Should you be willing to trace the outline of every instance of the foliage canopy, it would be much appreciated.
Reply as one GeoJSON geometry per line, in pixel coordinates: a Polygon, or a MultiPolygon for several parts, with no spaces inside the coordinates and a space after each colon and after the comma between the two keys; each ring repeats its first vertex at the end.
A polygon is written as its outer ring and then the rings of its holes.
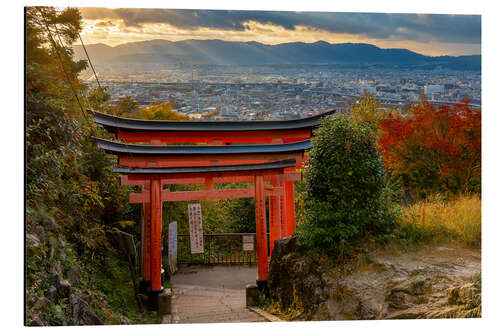
{"type": "MultiPolygon", "coordinates": [[[[127,204],[128,189],[120,186],[118,176],[112,172],[113,159],[95,147],[92,135],[106,136],[88,120],[88,116],[81,110],[75,94],[84,107],[93,105],[100,106],[110,97],[102,91],[88,91],[88,87],[78,80],[78,75],[87,65],[85,61],[73,61],[71,45],[75,42],[81,29],[81,15],[75,7],[58,11],[50,7],[26,7],[26,102],[25,106],[26,122],[26,224],[27,239],[26,248],[27,263],[26,276],[26,294],[42,296],[59,280],[68,279],[69,272],[77,266],[84,273],[79,281],[73,283],[74,291],[83,288],[92,291],[94,295],[102,295],[93,280],[95,271],[106,272],[109,268],[104,260],[111,248],[107,235],[120,219],[130,219],[134,213],[127,204]]],[[[34,316],[40,316],[49,325],[73,324],[70,307],[60,299],[58,304],[50,305],[62,310],[41,315],[27,309],[27,322],[34,316]]]]}
{"type": "Polygon", "coordinates": [[[437,108],[430,103],[425,101],[418,105],[412,106],[405,117],[390,117],[380,122],[381,135],[378,147],[382,154],[388,171],[395,177],[401,178],[405,188],[424,195],[434,192],[450,192],[455,194],[461,192],[479,192],[481,176],[481,109],[473,109],[468,106],[468,101],[464,100],[462,104],[456,104],[452,106],[444,105],[437,108]]]}

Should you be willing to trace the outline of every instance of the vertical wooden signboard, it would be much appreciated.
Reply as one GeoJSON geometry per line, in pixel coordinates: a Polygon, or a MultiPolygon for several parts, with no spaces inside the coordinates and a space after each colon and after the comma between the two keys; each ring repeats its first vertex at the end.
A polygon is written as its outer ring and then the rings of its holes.
{"type": "Polygon", "coordinates": [[[243,235],[242,237],[243,251],[254,251],[254,241],[255,243],[254,235],[243,235]]]}
{"type": "Polygon", "coordinates": [[[204,253],[203,234],[202,221],[201,206],[198,202],[198,204],[189,204],[188,207],[189,219],[190,241],[191,249],[191,253],[194,254],[204,253]]]}
{"type": "Polygon", "coordinates": [[[173,222],[169,224],[168,241],[168,259],[170,267],[170,269],[172,273],[176,271],[177,269],[177,222],[173,222]]]}

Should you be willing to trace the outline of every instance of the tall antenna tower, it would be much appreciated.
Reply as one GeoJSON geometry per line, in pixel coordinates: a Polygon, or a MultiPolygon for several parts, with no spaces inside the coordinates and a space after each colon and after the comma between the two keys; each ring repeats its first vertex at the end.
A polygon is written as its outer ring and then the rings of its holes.
{"type": "Polygon", "coordinates": [[[196,66],[198,65],[194,64],[193,63],[192,77],[192,81],[196,81],[197,79],[197,74],[196,70],[197,72],[196,66]]]}

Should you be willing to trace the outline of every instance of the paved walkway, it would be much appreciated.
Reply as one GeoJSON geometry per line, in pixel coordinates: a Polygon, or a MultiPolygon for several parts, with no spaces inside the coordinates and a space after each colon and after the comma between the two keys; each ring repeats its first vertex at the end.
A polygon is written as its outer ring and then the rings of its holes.
{"type": "Polygon", "coordinates": [[[179,323],[213,323],[236,322],[261,322],[266,321],[263,317],[247,309],[245,305],[245,284],[255,283],[258,269],[254,266],[192,266],[183,268],[172,277],[172,288],[173,292],[172,305],[172,315],[165,317],[164,322],[179,323]]]}

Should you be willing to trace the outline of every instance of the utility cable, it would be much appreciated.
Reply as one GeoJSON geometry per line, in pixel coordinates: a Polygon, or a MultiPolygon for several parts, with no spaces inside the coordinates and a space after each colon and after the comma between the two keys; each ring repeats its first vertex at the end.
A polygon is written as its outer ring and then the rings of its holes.
{"type": "Polygon", "coordinates": [[[79,36],[80,41],[85,53],[90,65],[97,83],[100,89],[102,90],[101,84],[100,83],[96,72],[93,65],[86,48],[84,43],[81,37],[80,33],[78,33],[78,38],[79,36]]]}
{"type": "MultiPolygon", "coordinates": [[[[53,24],[56,31],[56,34],[61,45],[64,45],[62,39],[60,35],[59,28],[58,30],[57,24],[53,24]]],[[[89,101],[88,97],[82,94],[82,98],[85,100],[87,105],[90,110],[91,106],[91,105],[89,101]]],[[[66,53],[66,54],[69,58],[69,54],[66,51],[66,49],[64,49],[66,53]]],[[[90,61],[90,59],[89,58],[89,63],[90,61]]],[[[91,65],[92,67],[92,64],[90,63],[91,65]]],[[[94,73],[95,75],[95,70],[94,73]]],[[[87,56],[88,58],[88,55],[87,56]]],[[[100,88],[100,85],[99,86],[100,88]]]]}
{"type": "MultiPolygon", "coordinates": [[[[47,31],[51,42],[55,50],[58,57],[64,74],[73,93],[83,115],[92,131],[92,125],[89,120],[87,114],[82,105],[79,98],[75,88],[74,88],[69,75],[65,68],[63,60],[53,36],[45,16],[43,12],[40,8],[37,8],[41,15],[47,31]]],[[[58,36],[60,41],[61,41],[59,34],[58,36]]],[[[57,26],[56,29],[57,31],[57,26]]]]}

